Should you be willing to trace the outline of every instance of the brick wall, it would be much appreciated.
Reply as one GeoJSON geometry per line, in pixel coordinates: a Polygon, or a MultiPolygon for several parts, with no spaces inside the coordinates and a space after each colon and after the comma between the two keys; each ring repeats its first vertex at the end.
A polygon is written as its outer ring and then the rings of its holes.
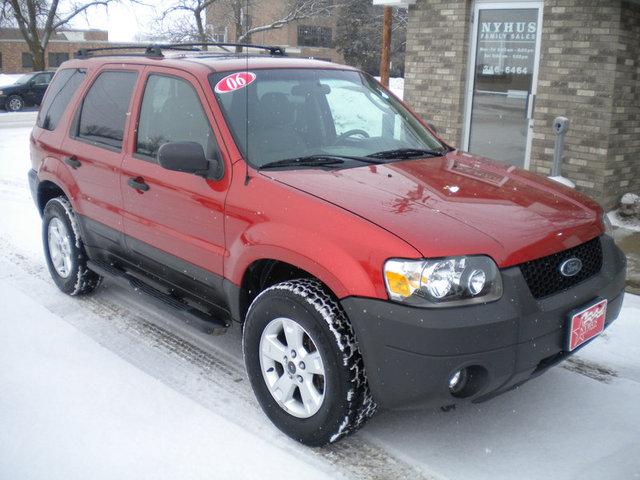
{"type": "Polygon", "coordinates": [[[434,124],[443,138],[454,144],[461,145],[463,122],[469,33],[470,29],[471,0],[419,0],[409,9],[405,67],[405,100],[423,117],[434,124]]]}
{"type": "Polygon", "coordinates": [[[614,197],[619,196],[618,188],[608,190],[616,180],[615,153],[611,151],[614,135],[614,111],[617,100],[615,82],[617,71],[618,42],[621,14],[621,2],[606,0],[546,0],[544,7],[542,41],[531,160],[531,170],[547,175],[551,166],[555,137],[551,129],[553,119],[559,115],[568,117],[571,122],[566,138],[562,174],[574,181],[579,189],[608,207],[615,203],[614,197]]]}
{"type": "Polygon", "coordinates": [[[614,173],[605,179],[605,199],[608,204],[617,201],[620,193],[630,191],[640,194],[640,5],[624,2],[622,6],[620,32],[616,46],[617,52],[617,64],[614,88],[614,94],[613,111],[609,149],[612,160],[611,169],[614,173]]]}
{"type": "MultiPolygon", "coordinates": [[[[14,73],[24,73],[32,71],[32,68],[26,68],[22,66],[22,53],[28,53],[29,51],[26,42],[13,40],[0,40],[0,53],[2,57],[2,64],[0,72],[9,74],[14,73]]],[[[81,48],[93,48],[103,46],[108,43],[100,41],[96,42],[79,42],[57,41],[51,41],[48,46],[45,52],[45,61],[47,68],[56,68],[48,66],[48,52],[63,53],[67,53],[69,58],[73,58],[76,52],[81,48]]]]}
{"type": "MultiPolygon", "coordinates": [[[[298,25],[324,26],[332,28],[332,36],[335,37],[337,18],[335,14],[328,16],[317,16],[289,23],[280,28],[263,31],[252,35],[251,42],[255,44],[276,45],[289,47],[298,47],[298,25]]],[[[227,29],[227,41],[233,43],[237,38],[231,12],[232,5],[224,0],[212,4],[207,10],[206,20],[208,28],[214,33],[223,33],[227,29]]],[[[283,0],[260,0],[260,2],[253,2],[249,9],[252,27],[268,24],[287,15],[287,3],[283,0]]],[[[299,55],[305,57],[312,57],[328,59],[334,62],[343,63],[345,58],[335,48],[315,47],[299,47],[301,53],[297,54],[292,48],[288,50],[291,55],[299,55]]]]}

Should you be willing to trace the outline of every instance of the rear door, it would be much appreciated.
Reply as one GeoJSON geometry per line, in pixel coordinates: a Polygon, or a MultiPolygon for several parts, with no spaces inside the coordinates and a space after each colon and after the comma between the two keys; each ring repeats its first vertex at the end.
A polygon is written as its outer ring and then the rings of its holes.
{"type": "Polygon", "coordinates": [[[93,75],[87,84],[75,113],[69,133],[63,142],[61,155],[73,176],[77,190],[76,208],[87,231],[87,241],[90,246],[102,247],[116,252],[121,250],[123,226],[121,213],[122,205],[122,197],[120,189],[120,173],[123,156],[123,136],[129,121],[134,88],[143,68],[135,65],[106,65],[93,75]]]}
{"type": "Polygon", "coordinates": [[[225,254],[224,229],[224,203],[230,177],[230,169],[226,167],[221,180],[207,179],[193,174],[166,170],[157,163],[156,154],[162,144],[174,141],[189,141],[201,143],[209,160],[217,156],[224,161],[225,152],[220,151],[218,140],[220,135],[200,83],[193,75],[179,70],[149,66],[145,74],[145,85],[136,101],[135,124],[124,160],[121,181],[124,205],[124,224],[127,245],[130,251],[147,269],[166,278],[167,273],[163,267],[169,267],[190,280],[196,280],[219,291],[222,285],[223,261],[225,254]],[[141,184],[145,185],[145,191],[135,186],[141,184]]]}

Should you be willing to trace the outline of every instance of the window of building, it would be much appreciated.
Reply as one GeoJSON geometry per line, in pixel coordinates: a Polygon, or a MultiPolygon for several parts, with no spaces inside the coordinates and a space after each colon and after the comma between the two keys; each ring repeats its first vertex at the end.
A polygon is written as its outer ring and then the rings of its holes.
{"type": "Polygon", "coordinates": [[[316,26],[298,26],[298,46],[321,47],[325,47],[330,48],[332,45],[332,30],[330,27],[316,26]]]}
{"type": "Polygon", "coordinates": [[[69,60],[69,54],[60,52],[49,52],[48,55],[48,63],[50,68],[59,67],[65,61],[69,60]]]}
{"type": "Polygon", "coordinates": [[[25,68],[33,68],[33,56],[31,53],[27,52],[22,52],[21,57],[22,63],[22,67],[25,68]]]}
{"type": "Polygon", "coordinates": [[[57,126],[61,117],[65,111],[73,96],[85,78],[85,71],[76,69],[64,69],[59,72],[50,85],[41,107],[37,121],[37,125],[42,128],[49,130],[54,130],[57,126]]]}
{"type": "Polygon", "coordinates": [[[79,119],[77,136],[93,143],[121,149],[126,118],[129,111],[130,102],[137,76],[136,72],[120,71],[108,71],[100,74],[87,93],[82,104],[79,119]]]}
{"type": "Polygon", "coordinates": [[[168,142],[181,141],[198,142],[203,148],[207,158],[214,158],[217,147],[215,138],[204,110],[196,92],[189,82],[175,77],[156,75],[150,75],[147,82],[141,107],[136,146],[136,153],[155,158],[160,146],[168,142]]]}

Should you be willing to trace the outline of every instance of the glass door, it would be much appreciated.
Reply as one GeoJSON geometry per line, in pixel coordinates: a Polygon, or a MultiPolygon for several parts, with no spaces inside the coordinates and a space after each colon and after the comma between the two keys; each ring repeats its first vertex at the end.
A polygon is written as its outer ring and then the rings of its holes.
{"type": "Polygon", "coordinates": [[[468,151],[520,167],[528,167],[533,112],[536,84],[539,52],[542,8],[538,2],[519,2],[515,3],[477,3],[475,7],[471,68],[469,74],[467,96],[466,132],[464,146],[468,151]]]}

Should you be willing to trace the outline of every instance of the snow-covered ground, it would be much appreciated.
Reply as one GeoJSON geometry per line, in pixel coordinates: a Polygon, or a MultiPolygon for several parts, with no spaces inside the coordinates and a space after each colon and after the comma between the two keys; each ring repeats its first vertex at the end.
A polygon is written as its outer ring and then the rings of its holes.
{"type": "Polygon", "coordinates": [[[640,297],[626,296],[622,316],[607,332],[567,362],[514,391],[481,405],[463,405],[448,413],[435,410],[381,413],[353,437],[324,449],[307,449],[286,438],[270,424],[258,407],[244,373],[237,331],[220,337],[206,337],[152,306],[145,298],[107,282],[93,295],[79,299],[60,294],[51,281],[42,258],[38,217],[27,188],[29,128],[0,126],[0,391],[0,479],[24,479],[255,478],[464,479],[640,479],[640,297]]]}
{"type": "Polygon", "coordinates": [[[0,86],[4,86],[13,84],[19,78],[24,74],[0,74],[0,86]]]}

